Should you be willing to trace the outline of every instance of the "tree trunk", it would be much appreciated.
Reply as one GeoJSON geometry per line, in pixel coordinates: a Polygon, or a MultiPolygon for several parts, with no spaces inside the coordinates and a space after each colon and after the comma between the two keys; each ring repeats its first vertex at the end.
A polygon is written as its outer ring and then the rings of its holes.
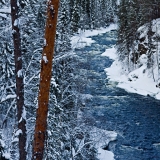
{"type": "Polygon", "coordinates": [[[11,10],[12,26],[13,37],[14,49],[15,68],[16,78],[16,86],[17,104],[17,115],[18,119],[19,139],[19,160],[26,160],[26,121],[25,117],[24,98],[24,88],[23,77],[22,66],[22,62],[21,43],[19,26],[18,21],[19,23],[18,15],[18,11],[17,0],[11,0],[10,2],[11,6],[11,10]]]}
{"type": "Polygon", "coordinates": [[[49,0],[47,8],[47,17],[45,31],[45,35],[44,44],[41,63],[40,83],[39,87],[38,104],[38,105],[36,121],[34,137],[33,150],[32,159],[35,160],[42,160],[43,156],[45,139],[46,138],[47,122],[48,105],[49,99],[49,94],[51,75],[52,63],[54,48],[55,39],[56,31],[57,18],[58,12],[59,0],[49,0]]]}

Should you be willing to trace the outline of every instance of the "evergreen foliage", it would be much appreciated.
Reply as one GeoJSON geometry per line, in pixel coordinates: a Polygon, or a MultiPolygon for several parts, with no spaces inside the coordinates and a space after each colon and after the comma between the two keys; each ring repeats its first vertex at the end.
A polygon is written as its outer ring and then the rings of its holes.
{"type": "Polygon", "coordinates": [[[151,68],[153,65],[153,51],[155,47],[154,46],[152,42],[152,37],[154,33],[152,31],[152,20],[155,19],[160,18],[160,1],[158,0],[147,1],[139,0],[129,0],[131,1],[125,0],[121,0],[119,5],[118,8],[118,15],[117,13],[118,19],[118,38],[117,45],[119,57],[120,60],[124,65],[125,70],[128,72],[132,71],[135,68],[139,58],[142,54],[147,54],[148,60],[148,68],[151,68]],[[146,24],[148,26],[147,37],[148,40],[146,45],[144,42],[145,37],[142,38],[144,39],[139,39],[139,37],[138,28],[146,24]],[[136,49],[137,44],[138,45],[138,49],[136,49]]]}
{"type": "MultiPolygon", "coordinates": [[[[79,57],[75,56],[74,55],[71,50],[70,38],[73,34],[77,33],[79,29],[93,29],[101,27],[105,27],[115,20],[115,15],[116,5],[115,1],[109,0],[61,0],[56,37],[55,58],[53,65],[53,77],[51,83],[50,99],[48,121],[48,139],[46,142],[46,159],[55,159],[66,160],[70,158],[77,160],[89,160],[96,159],[96,150],[89,136],[90,127],[84,127],[86,122],[78,120],[77,116],[83,106],[81,98],[81,94],[83,89],[84,80],[77,74],[78,72],[79,57]]],[[[46,0],[21,0],[19,3],[19,25],[21,36],[21,44],[23,64],[25,106],[26,110],[27,130],[27,144],[26,148],[27,154],[27,159],[31,159],[32,149],[33,132],[35,120],[35,112],[37,105],[37,98],[39,78],[40,62],[42,50],[44,43],[44,35],[46,4],[46,0]]],[[[12,31],[10,21],[10,15],[8,12],[4,13],[0,13],[0,35],[1,39],[0,44],[0,76],[0,89],[1,87],[0,96],[0,123],[2,129],[0,133],[0,139],[4,140],[5,147],[4,149],[6,153],[10,153],[11,159],[18,159],[17,119],[16,114],[15,78],[14,57],[13,53],[14,49],[12,41],[12,31]]],[[[6,0],[0,0],[0,8],[10,8],[10,3],[6,0]]]]}

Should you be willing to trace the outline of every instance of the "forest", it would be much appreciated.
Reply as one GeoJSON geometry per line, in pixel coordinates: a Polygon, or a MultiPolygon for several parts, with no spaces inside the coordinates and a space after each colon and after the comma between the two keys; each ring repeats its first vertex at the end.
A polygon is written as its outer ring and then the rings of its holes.
{"type": "MultiPolygon", "coordinates": [[[[98,160],[95,142],[91,140],[89,132],[93,127],[87,119],[78,117],[85,111],[83,92],[85,89],[86,80],[84,76],[79,75],[81,60],[75,53],[71,45],[71,37],[77,34],[81,31],[98,29],[102,27],[106,28],[111,24],[117,24],[117,44],[116,44],[118,59],[123,65],[125,74],[127,74],[143,65],[141,59],[146,59],[145,63],[147,67],[145,68],[159,87],[160,83],[159,57],[160,35],[159,28],[155,27],[154,23],[160,24],[160,0],[71,0],[48,0],[50,1],[42,0],[0,0],[0,89],[0,159],[9,160],[28,160],[33,159],[38,160],[42,159],[47,160],[98,160]],[[50,8],[50,13],[53,19],[58,14],[56,31],[53,35],[55,35],[55,42],[52,69],[49,94],[49,103],[45,103],[49,110],[46,111],[47,119],[47,127],[45,132],[42,136],[45,140],[41,151],[33,149],[34,135],[37,134],[37,138],[41,133],[35,132],[35,123],[39,116],[37,112],[39,104],[39,96],[47,95],[47,90],[43,92],[39,93],[41,79],[40,75],[42,67],[41,63],[41,59],[46,63],[48,62],[43,51],[43,47],[47,45],[44,37],[45,33],[47,15],[46,15],[48,4],[53,2],[54,6],[50,8]],[[58,3],[58,13],[55,9],[58,3]]],[[[38,122],[42,125],[42,119],[38,122]]],[[[52,58],[48,60],[52,63],[52,58]]],[[[55,20],[52,24],[56,24],[55,20]]]]}
{"type": "MultiPolygon", "coordinates": [[[[158,43],[158,27],[157,30],[153,31],[152,26],[153,28],[153,21],[154,19],[158,19],[160,16],[159,5],[160,1],[144,1],[138,0],[128,1],[122,0],[121,3],[120,7],[118,11],[119,23],[118,21],[119,26],[118,35],[118,43],[117,41],[118,46],[118,50],[120,59],[126,59],[128,68],[128,72],[129,72],[133,69],[133,65],[138,63],[137,62],[138,58],[139,57],[143,54],[147,55],[148,62],[147,63],[150,69],[153,65],[152,61],[155,53],[155,43],[158,43]],[[146,32],[147,32],[145,36],[140,36],[140,31],[138,31],[139,27],[143,26],[145,24],[146,26],[146,32]]],[[[143,28],[141,32],[143,32],[143,28]]]]}

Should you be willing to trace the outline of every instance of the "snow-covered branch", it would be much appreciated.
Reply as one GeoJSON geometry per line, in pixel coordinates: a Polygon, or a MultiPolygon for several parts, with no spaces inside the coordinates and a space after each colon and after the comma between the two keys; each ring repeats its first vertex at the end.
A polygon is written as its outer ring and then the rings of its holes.
{"type": "Polygon", "coordinates": [[[16,95],[7,95],[6,97],[1,99],[1,102],[3,102],[9,99],[13,99],[16,98],[16,95]]]}
{"type": "Polygon", "coordinates": [[[5,9],[0,9],[0,13],[9,14],[11,13],[11,8],[3,8],[5,9]]]}

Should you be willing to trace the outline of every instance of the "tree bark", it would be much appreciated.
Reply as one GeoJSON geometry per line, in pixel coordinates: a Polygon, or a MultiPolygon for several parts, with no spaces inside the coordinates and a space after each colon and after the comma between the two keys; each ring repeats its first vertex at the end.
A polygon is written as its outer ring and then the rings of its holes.
{"type": "Polygon", "coordinates": [[[10,2],[11,6],[11,10],[12,26],[13,39],[14,47],[14,54],[15,64],[16,82],[16,86],[17,104],[17,116],[18,120],[19,138],[19,160],[26,160],[26,123],[24,105],[24,87],[22,71],[22,59],[21,46],[21,42],[19,26],[18,11],[17,0],[11,0],[10,2]]]}
{"type": "Polygon", "coordinates": [[[52,63],[54,48],[55,38],[56,32],[57,16],[58,14],[59,0],[49,0],[47,5],[47,17],[45,31],[45,37],[43,50],[41,64],[40,83],[39,87],[38,102],[38,107],[36,115],[37,115],[36,120],[35,130],[34,135],[33,152],[32,156],[32,160],[42,160],[44,151],[44,145],[46,136],[47,124],[47,117],[48,109],[49,95],[50,83],[51,77],[52,63]]]}

